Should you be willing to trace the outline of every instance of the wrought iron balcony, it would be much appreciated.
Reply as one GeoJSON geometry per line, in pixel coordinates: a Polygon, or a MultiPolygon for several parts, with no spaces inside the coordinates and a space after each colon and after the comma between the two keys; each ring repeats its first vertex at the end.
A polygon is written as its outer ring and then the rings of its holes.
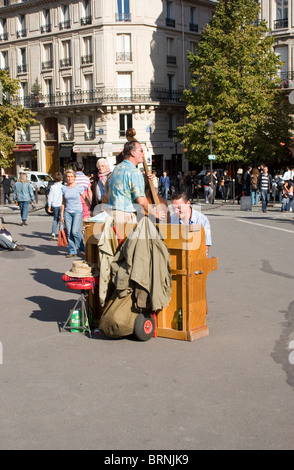
{"type": "Polygon", "coordinates": [[[72,65],[72,62],[71,58],[63,58],[65,59],[60,59],[60,68],[69,67],[72,65]]]}
{"type": "Polygon", "coordinates": [[[8,32],[6,32],[1,34],[0,35],[0,40],[4,40],[2,41],[8,40],[8,32]]]}
{"type": "Polygon", "coordinates": [[[81,24],[82,26],[87,25],[93,24],[92,23],[92,16],[85,16],[87,17],[82,17],[81,20],[81,24]]]}
{"type": "Polygon", "coordinates": [[[116,60],[119,61],[132,61],[132,53],[130,52],[117,52],[116,55],[116,60]]]}
{"type": "Polygon", "coordinates": [[[166,21],[166,26],[173,27],[175,27],[175,19],[171,18],[168,18],[167,16],[166,21]]]}
{"type": "Polygon", "coordinates": [[[62,30],[66,29],[70,29],[71,26],[70,21],[71,20],[64,20],[66,21],[59,22],[59,29],[62,30]]]}
{"type": "Polygon", "coordinates": [[[60,107],[69,105],[76,106],[91,104],[96,104],[101,105],[105,104],[140,103],[144,104],[158,102],[158,103],[181,104],[184,106],[184,102],[181,99],[182,95],[182,91],[178,90],[172,90],[160,88],[128,88],[124,89],[116,88],[98,88],[94,90],[80,90],[72,92],[49,94],[38,94],[39,101],[37,104],[34,97],[30,95],[23,98],[19,97],[14,97],[10,98],[10,102],[15,105],[20,104],[28,108],[43,107],[60,107]]]}
{"type": "Polygon", "coordinates": [[[116,13],[115,18],[117,22],[130,22],[131,20],[131,14],[129,13],[116,13]]]}
{"type": "Polygon", "coordinates": [[[46,25],[41,25],[41,26],[40,30],[43,35],[43,33],[47,33],[51,32],[52,29],[51,24],[44,24],[46,25]]]}
{"type": "Polygon", "coordinates": [[[88,54],[90,55],[85,55],[81,57],[81,64],[83,65],[87,64],[91,64],[93,61],[93,59],[92,54],[88,54]]]}
{"type": "Polygon", "coordinates": [[[23,73],[27,73],[27,64],[20,64],[22,65],[18,65],[17,68],[17,72],[18,74],[23,73]]]}
{"type": "Polygon", "coordinates": [[[194,32],[198,32],[198,24],[190,23],[189,24],[189,30],[194,32]]]}
{"type": "Polygon", "coordinates": [[[95,131],[88,131],[84,133],[84,139],[87,140],[94,140],[95,138],[95,131]]]}
{"type": "Polygon", "coordinates": [[[284,18],[284,19],[275,20],[274,23],[274,29],[288,28],[288,18],[284,18]]]}
{"type": "Polygon", "coordinates": [[[63,139],[63,141],[73,141],[74,139],[74,134],[72,133],[63,133],[62,137],[63,139]]]}
{"type": "Polygon", "coordinates": [[[294,71],[288,71],[284,72],[280,72],[281,84],[281,88],[294,88],[294,71]]]}
{"type": "Polygon", "coordinates": [[[17,30],[16,33],[16,37],[18,38],[22,38],[27,36],[27,29],[20,29],[22,30],[17,30]]]}
{"type": "Polygon", "coordinates": [[[176,61],[176,56],[168,55],[167,56],[167,64],[171,64],[176,65],[177,59],[176,61]]]}
{"type": "Polygon", "coordinates": [[[42,64],[42,70],[46,70],[54,68],[53,67],[53,60],[49,60],[47,61],[43,61],[42,64]]]}

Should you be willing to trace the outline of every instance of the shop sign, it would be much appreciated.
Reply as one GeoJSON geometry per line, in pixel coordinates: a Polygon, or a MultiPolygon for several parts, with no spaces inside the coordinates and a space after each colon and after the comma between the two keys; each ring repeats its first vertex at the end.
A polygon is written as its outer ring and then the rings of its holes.
{"type": "Polygon", "coordinates": [[[17,145],[13,150],[15,152],[31,152],[33,149],[33,144],[19,144],[21,145],[17,145]]]}

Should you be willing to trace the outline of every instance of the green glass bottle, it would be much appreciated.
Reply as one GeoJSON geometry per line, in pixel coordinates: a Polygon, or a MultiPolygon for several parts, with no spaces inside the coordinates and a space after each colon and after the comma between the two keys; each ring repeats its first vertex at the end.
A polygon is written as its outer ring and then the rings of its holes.
{"type": "Polygon", "coordinates": [[[180,307],[178,314],[178,330],[181,331],[183,330],[183,323],[182,314],[182,310],[180,307]]]}

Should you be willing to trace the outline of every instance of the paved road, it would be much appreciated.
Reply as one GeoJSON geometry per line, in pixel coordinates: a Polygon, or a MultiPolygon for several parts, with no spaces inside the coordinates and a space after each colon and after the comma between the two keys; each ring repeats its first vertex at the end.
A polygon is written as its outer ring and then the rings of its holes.
{"type": "Polygon", "coordinates": [[[294,222],[292,214],[280,214],[277,206],[264,215],[259,207],[252,212],[241,212],[237,206],[203,207],[211,222],[214,243],[210,255],[219,257],[219,269],[208,276],[207,288],[209,336],[194,342],[185,342],[156,337],[143,344],[129,338],[117,340],[60,332],[58,327],[65,321],[78,295],[66,290],[61,275],[71,267],[71,260],[65,258],[66,251],[50,239],[51,219],[42,209],[30,214],[27,227],[20,227],[19,213],[7,208],[4,216],[7,227],[18,241],[27,246],[26,252],[1,252],[0,259],[2,276],[1,295],[0,339],[3,350],[3,362],[0,366],[1,388],[0,449],[86,449],[123,450],[256,449],[294,449],[294,422],[293,409],[294,387],[294,362],[290,357],[294,336],[293,254],[294,222]]]}

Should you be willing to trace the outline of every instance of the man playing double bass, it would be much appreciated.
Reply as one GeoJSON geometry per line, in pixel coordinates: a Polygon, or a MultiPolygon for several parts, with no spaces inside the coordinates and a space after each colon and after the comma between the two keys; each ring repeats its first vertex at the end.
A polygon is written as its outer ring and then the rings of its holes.
{"type": "Polygon", "coordinates": [[[160,210],[156,210],[150,203],[145,194],[145,184],[143,175],[137,167],[138,163],[143,163],[144,157],[142,146],[137,140],[131,140],[126,143],[123,150],[124,160],[116,166],[112,173],[109,183],[109,204],[112,210],[113,219],[117,223],[137,223],[137,210],[134,204],[137,204],[142,207],[146,214],[152,214],[156,219],[163,220],[165,217],[165,212],[160,210]]]}

